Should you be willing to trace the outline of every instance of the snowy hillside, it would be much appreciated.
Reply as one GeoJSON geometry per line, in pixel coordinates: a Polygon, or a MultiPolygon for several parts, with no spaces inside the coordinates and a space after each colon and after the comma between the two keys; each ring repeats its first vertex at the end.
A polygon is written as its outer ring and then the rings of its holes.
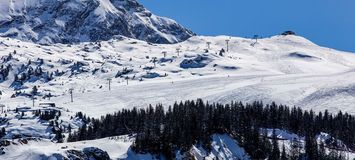
{"type": "MultiPolygon", "coordinates": [[[[277,36],[257,40],[225,36],[213,37],[197,36],[177,44],[155,44],[119,36],[107,41],[97,42],[84,42],[73,45],[65,44],[42,45],[10,38],[0,38],[0,82],[1,98],[0,103],[5,105],[6,115],[1,113],[0,127],[6,127],[6,139],[16,138],[12,144],[3,149],[5,159],[33,159],[55,157],[81,156],[88,157],[98,154],[105,156],[106,152],[112,158],[151,159],[155,156],[149,154],[137,155],[129,149],[134,139],[127,137],[115,139],[103,139],[59,144],[55,143],[58,135],[57,131],[61,128],[69,128],[76,130],[82,125],[82,121],[74,116],[79,110],[91,117],[99,117],[107,113],[112,113],[123,108],[146,107],[150,104],[156,104],[161,103],[165,106],[171,105],[174,101],[189,100],[199,98],[213,102],[228,103],[233,100],[247,102],[258,100],[269,102],[273,101],[289,105],[296,105],[305,109],[312,109],[318,111],[328,110],[334,113],[340,110],[344,112],[355,113],[351,107],[355,102],[354,82],[355,76],[355,55],[319,46],[302,37],[290,35],[286,36],[277,36]],[[52,115],[36,116],[41,112],[51,111],[55,115],[62,115],[57,119],[58,125],[45,120],[52,115]],[[52,109],[45,107],[38,107],[41,102],[55,102],[58,108],[52,109]],[[19,137],[35,137],[28,142],[17,139],[19,137]],[[73,89],[73,102],[71,102],[69,89],[73,89]],[[227,50],[226,39],[229,43],[227,50]]],[[[190,154],[196,158],[200,157],[211,158],[216,157],[233,159],[233,157],[248,158],[247,154],[240,148],[236,142],[226,135],[213,135],[212,140],[212,150],[209,154],[197,145],[191,147],[190,154]]],[[[284,141],[288,141],[292,138],[303,140],[296,135],[277,130],[277,137],[284,141]]],[[[316,138],[320,142],[332,140],[330,135],[323,133],[316,138]]],[[[65,135],[70,131],[65,130],[65,135]]]]}
{"type": "MultiPolygon", "coordinates": [[[[30,159],[47,159],[54,158],[61,159],[64,157],[68,157],[73,156],[73,150],[83,150],[84,148],[93,147],[99,148],[108,153],[110,157],[115,159],[122,158],[127,158],[130,145],[132,144],[132,140],[127,136],[122,136],[118,137],[108,138],[98,140],[77,142],[73,143],[68,143],[56,144],[44,139],[45,140],[39,139],[26,141],[21,143],[21,141],[17,142],[14,142],[14,144],[7,147],[4,151],[12,154],[5,154],[2,156],[0,158],[7,159],[27,160],[30,159]]],[[[138,154],[134,156],[139,156],[138,154]]]]}
{"type": "Polygon", "coordinates": [[[223,135],[216,134],[212,136],[212,151],[208,152],[206,150],[201,147],[193,146],[190,151],[193,156],[197,159],[200,160],[204,159],[207,160],[219,159],[232,160],[238,159],[243,160],[247,160],[251,158],[245,153],[244,149],[239,146],[238,145],[231,137],[225,134],[223,135]]]}
{"type": "Polygon", "coordinates": [[[16,38],[22,40],[36,42],[43,44],[84,42],[108,40],[117,35],[121,35],[155,43],[174,43],[184,41],[195,34],[178,24],[174,21],[170,19],[156,16],[146,9],[135,0],[75,0],[71,1],[55,0],[2,0],[0,3],[0,36],[16,38]]]}
{"type": "Polygon", "coordinates": [[[135,0],[0,0],[0,159],[34,160],[39,159],[100,159],[104,160],[115,159],[140,160],[167,159],[221,159],[225,160],[272,159],[286,159],[287,155],[305,159],[313,159],[318,156],[348,159],[355,158],[355,120],[353,107],[355,103],[355,54],[340,51],[320,46],[290,31],[274,36],[261,39],[254,39],[224,36],[199,36],[170,19],[154,15],[135,0]],[[298,106],[291,109],[286,106],[298,106]]]}
{"type": "MultiPolygon", "coordinates": [[[[14,140],[11,145],[7,146],[2,150],[6,153],[0,156],[0,158],[5,159],[27,160],[32,159],[50,159],[77,158],[79,157],[84,158],[88,155],[92,154],[93,155],[108,155],[111,159],[134,160],[152,160],[157,159],[157,155],[147,154],[137,154],[132,151],[131,146],[135,139],[126,135],[122,136],[112,137],[94,140],[76,142],[66,143],[54,143],[48,140],[44,139],[20,140],[14,140]],[[91,150],[91,152],[87,153],[91,150]]],[[[192,146],[189,152],[196,160],[209,160],[218,159],[233,160],[237,159],[244,160],[249,160],[250,158],[246,152],[237,143],[237,142],[227,135],[214,134],[212,137],[212,151],[208,152],[203,148],[196,146],[192,146]]],[[[289,149],[292,148],[293,143],[297,142],[298,145],[302,148],[305,146],[304,137],[299,137],[295,134],[277,129],[275,129],[279,138],[278,143],[283,145],[289,149]]],[[[323,133],[317,137],[318,142],[328,140],[329,134],[323,133]]],[[[346,152],[346,156],[349,160],[355,158],[355,154],[350,152],[346,152]]],[[[268,137],[271,138],[272,133],[272,129],[268,129],[268,137]]],[[[177,159],[179,160],[179,153],[177,153],[177,159]]]]}
{"type": "MultiPolygon", "coordinates": [[[[4,151],[9,154],[0,155],[0,158],[7,159],[27,160],[32,159],[49,159],[53,158],[62,159],[63,157],[72,158],[79,155],[72,151],[77,151],[80,153],[81,150],[86,150],[90,148],[99,148],[103,154],[105,151],[111,159],[115,159],[140,160],[142,159],[147,160],[151,160],[156,159],[156,156],[149,154],[137,154],[133,152],[130,148],[134,140],[134,138],[127,136],[118,136],[95,140],[69,143],[53,143],[47,140],[36,139],[32,140],[24,141],[14,141],[12,145],[8,146],[4,151]]],[[[192,147],[190,153],[198,160],[202,160],[203,158],[212,160],[214,158],[233,160],[237,158],[244,160],[250,159],[243,149],[239,147],[237,143],[233,139],[227,135],[221,135],[216,134],[212,136],[215,150],[208,156],[204,155],[197,155],[199,154],[203,154],[204,150],[200,148],[192,147]],[[223,152],[219,150],[225,150],[223,152]]]]}
{"type": "Polygon", "coordinates": [[[0,84],[2,92],[1,100],[7,107],[12,108],[25,105],[32,106],[31,93],[36,85],[35,106],[42,101],[48,101],[48,96],[59,106],[75,111],[83,111],[87,114],[95,117],[116,111],[122,108],[145,107],[149,104],[161,103],[170,105],[175,101],[200,98],[211,101],[226,103],[235,100],[246,102],[257,100],[262,100],[266,102],[274,101],[289,105],[296,105],[305,109],[322,110],[328,109],[332,112],[342,111],[351,113],[355,113],[349,106],[355,102],[354,82],[355,76],[355,55],[318,46],[301,37],[295,36],[276,36],[259,40],[255,45],[254,40],[234,37],[208,37],[198,36],[177,44],[152,44],[122,37],[115,39],[98,43],[82,43],[74,45],[55,44],[51,46],[45,46],[8,38],[0,38],[0,54],[2,63],[0,79],[0,84]],[[226,49],[225,39],[229,39],[229,52],[221,52],[222,48],[226,49]],[[70,102],[69,89],[73,89],[74,103],[70,102]],[[111,78],[111,91],[109,91],[108,78],[111,78]],[[206,42],[211,42],[209,50],[206,42]]]}

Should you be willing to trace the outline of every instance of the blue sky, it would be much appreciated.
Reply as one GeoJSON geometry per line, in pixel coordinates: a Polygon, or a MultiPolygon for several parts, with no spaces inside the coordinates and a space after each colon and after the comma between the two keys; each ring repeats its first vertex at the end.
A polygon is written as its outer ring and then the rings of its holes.
{"type": "Polygon", "coordinates": [[[303,36],[320,45],[329,47],[341,50],[355,52],[355,0],[138,0],[147,8],[157,15],[163,16],[171,18],[200,35],[225,35],[245,37],[250,37],[256,34],[263,36],[263,37],[278,34],[286,30],[291,30],[302,36],[303,36]]]}

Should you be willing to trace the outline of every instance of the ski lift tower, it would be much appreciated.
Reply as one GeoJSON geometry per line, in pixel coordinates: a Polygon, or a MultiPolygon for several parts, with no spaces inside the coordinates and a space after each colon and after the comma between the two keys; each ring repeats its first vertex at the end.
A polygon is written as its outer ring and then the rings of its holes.
{"type": "Polygon", "coordinates": [[[259,42],[258,41],[259,35],[254,35],[253,38],[255,39],[255,43],[259,42]]]}
{"type": "Polygon", "coordinates": [[[180,52],[181,54],[181,49],[180,48],[176,48],[176,52],[177,52],[179,58],[179,56],[180,52]]]}
{"type": "Polygon", "coordinates": [[[167,53],[168,52],[164,51],[162,53],[165,59],[167,53]]]}
{"type": "Polygon", "coordinates": [[[229,44],[230,40],[228,39],[224,40],[226,41],[227,51],[228,53],[229,51],[229,44]]]}
{"type": "MultiPolygon", "coordinates": [[[[2,104],[0,104],[1,109],[2,107],[2,112],[0,113],[3,113],[3,108],[6,106],[2,104]]],[[[2,93],[0,89],[0,91],[0,99],[1,101],[1,97],[2,93]]]]}
{"type": "Polygon", "coordinates": [[[210,50],[210,48],[211,42],[206,42],[208,50],[210,50]]]}
{"type": "Polygon", "coordinates": [[[73,90],[75,89],[71,88],[70,87],[69,92],[71,96],[71,102],[73,102],[73,90]]]}
{"type": "Polygon", "coordinates": [[[112,78],[108,78],[107,81],[108,79],[109,91],[111,90],[111,84],[112,78]]]}
{"type": "Polygon", "coordinates": [[[1,104],[0,103],[1,113],[4,113],[4,109],[5,105],[1,104]]]}

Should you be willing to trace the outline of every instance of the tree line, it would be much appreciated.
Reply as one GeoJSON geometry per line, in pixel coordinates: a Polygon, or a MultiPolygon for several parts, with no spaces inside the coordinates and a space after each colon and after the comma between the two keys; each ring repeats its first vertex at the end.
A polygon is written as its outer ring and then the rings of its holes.
{"type": "Polygon", "coordinates": [[[267,158],[275,160],[282,159],[310,159],[314,160],[321,159],[345,159],[344,151],[348,149],[344,148],[335,140],[341,140],[352,150],[355,145],[355,117],[346,113],[331,114],[327,111],[316,113],[312,110],[308,111],[297,107],[290,107],[273,103],[264,105],[263,103],[258,101],[251,103],[244,104],[240,102],[232,102],[228,104],[209,103],[199,99],[196,101],[190,101],[180,102],[168,107],[166,111],[162,105],[151,106],[144,108],[123,109],[112,114],[108,114],[98,119],[86,117],[83,113],[79,112],[76,116],[82,119],[85,123],[79,130],[69,134],[68,142],[94,139],[127,134],[136,134],[136,140],[132,147],[136,152],[162,154],[169,158],[173,158],[176,150],[188,151],[192,145],[200,145],[207,150],[211,150],[211,135],[217,133],[226,133],[232,136],[238,143],[254,159],[263,159],[267,158]],[[279,149],[280,145],[275,134],[271,137],[264,136],[262,128],[277,128],[289,131],[305,137],[305,152],[301,151],[302,146],[298,140],[292,140],[291,149],[286,150],[284,145],[279,149]],[[334,137],[332,141],[319,144],[315,138],[320,132],[324,132],[328,133],[334,137]],[[327,153],[326,148],[330,149],[327,153]]]}

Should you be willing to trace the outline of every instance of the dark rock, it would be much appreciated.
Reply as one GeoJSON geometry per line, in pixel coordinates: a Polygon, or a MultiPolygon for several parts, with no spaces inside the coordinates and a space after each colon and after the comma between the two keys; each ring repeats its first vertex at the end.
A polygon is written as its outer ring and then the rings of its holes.
{"type": "Polygon", "coordinates": [[[68,159],[79,160],[110,160],[110,158],[107,152],[95,147],[87,147],[88,148],[84,148],[82,151],[74,150],[70,150],[66,151],[66,152],[68,159]]]}
{"type": "Polygon", "coordinates": [[[209,57],[198,55],[197,57],[190,59],[185,59],[180,63],[180,67],[185,69],[192,68],[202,68],[206,66],[207,64],[211,62],[211,59],[207,58],[209,57]]]}
{"type": "Polygon", "coordinates": [[[107,152],[95,147],[87,147],[89,148],[84,148],[83,151],[89,158],[89,159],[104,160],[110,160],[110,158],[107,152]]]}
{"type": "Polygon", "coordinates": [[[281,34],[282,35],[286,36],[289,35],[296,35],[296,33],[292,31],[286,31],[281,34]]]}

